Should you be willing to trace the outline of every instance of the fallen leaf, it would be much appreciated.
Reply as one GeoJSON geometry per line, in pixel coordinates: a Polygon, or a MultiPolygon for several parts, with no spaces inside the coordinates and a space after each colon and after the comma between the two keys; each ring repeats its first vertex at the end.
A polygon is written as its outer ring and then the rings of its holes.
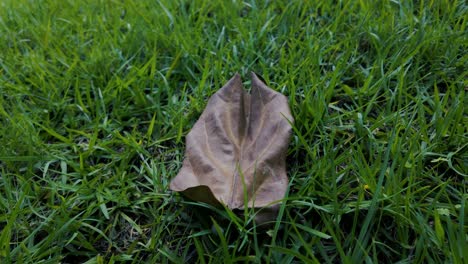
{"type": "Polygon", "coordinates": [[[182,193],[193,200],[216,205],[223,204],[231,209],[244,209],[245,205],[249,208],[265,208],[265,212],[271,215],[271,208],[277,207],[280,200],[284,197],[288,183],[285,160],[291,132],[291,124],[293,119],[285,96],[268,87],[252,72],[252,86],[251,95],[244,90],[240,76],[237,74],[211,97],[203,113],[186,137],[186,150],[182,168],[170,184],[171,189],[182,193]]]}

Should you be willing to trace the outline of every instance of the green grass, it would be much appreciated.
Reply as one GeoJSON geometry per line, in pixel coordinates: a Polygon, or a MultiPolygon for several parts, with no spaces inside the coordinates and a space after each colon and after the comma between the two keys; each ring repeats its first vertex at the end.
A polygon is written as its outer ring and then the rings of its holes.
{"type": "Polygon", "coordinates": [[[184,263],[226,263],[241,262],[274,263],[393,263],[468,263],[467,179],[468,175],[468,116],[467,111],[468,63],[467,4],[463,1],[194,1],[48,1],[4,0],[0,5],[0,262],[5,263],[184,263]],[[168,185],[181,166],[185,147],[184,138],[205,107],[208,98],[238,71],[248,83],[248,71],[255,71],[264,78],[270,87],[287,95],[295,120],[294,133],[288,154],[289,191],[276,222],[267,227],[251,225],[253,214],[242,215],[191,202],[168,190],[168,185]]]}

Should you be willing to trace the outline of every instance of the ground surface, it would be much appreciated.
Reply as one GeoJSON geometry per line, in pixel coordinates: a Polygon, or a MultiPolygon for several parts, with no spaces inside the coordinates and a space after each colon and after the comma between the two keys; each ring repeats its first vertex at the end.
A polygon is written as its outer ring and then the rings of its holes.
{"type": "Polygon", "coordinates": [[[148,1],[48,1],[4,0],[0,4],[0,255],[1,263],[118,263],[212,262],[311,263],[340,262],[460,263],[468,261],[467,225],[468,123],[466,104],[468,58],[467,7],[465,1],[148,1]],[[264,78],[269,86],[287,96],[296,121],[288,155],[289,192],[277,221],[263,231],[252,226],[249,214],[237,216],[223,210],[217,211],[186,201],[168,190],[168,184],[181,166],[185,146],[184,137],[203,110],[209,97],[238,71],[248,83],[249,71],[255,71],[264,78]]]}

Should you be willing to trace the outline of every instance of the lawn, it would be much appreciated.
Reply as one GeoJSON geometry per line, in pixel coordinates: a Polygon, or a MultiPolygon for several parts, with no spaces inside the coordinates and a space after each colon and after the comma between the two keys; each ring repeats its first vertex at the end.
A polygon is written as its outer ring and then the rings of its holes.
{"type": "Polygon", "coordinates": [[[7,263],[331,263],[468,263],[468,115],[466,110],[468,85],[468,6],[465,1],[446,0],[424,1],[250,1],[160,1],[152,0],[130,1],[54,1],[2,0],[0,8],[0,263],[7,263]],[[256,72],[273,89],[287,96],[295,122],[287,157],[288,191],[276,220],[266,226],[255,226],[252,211],[236,212],[191,201],[169,190],[169,184],[181,168],[185,149],[185,137],[201,114],[209,98],[237,72],[241,75],[246,87],[250,87],[250,71],[256,72]]]}

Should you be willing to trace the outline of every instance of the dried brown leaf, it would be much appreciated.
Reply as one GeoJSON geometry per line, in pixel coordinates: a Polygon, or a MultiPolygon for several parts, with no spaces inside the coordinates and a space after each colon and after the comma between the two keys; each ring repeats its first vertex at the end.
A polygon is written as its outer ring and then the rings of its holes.
{"type": "Polygon", "coordinates": [[[244,91],[240,76],[237,74],[211,97],[203,113],[186,138],[186,151],[183,166],[178,174],[169,185],[172,190],[181,192],[193,200],[200,201],[215,205],[221,203],[232,209],[240,209],[244,208],[246,196],[248,208],[261,208],[269,206],[284,197],[288,183],[286,172],[285,158],[290,138],[291,130],[290,123],[293,119],[285,96],[268,87],[252,72],[252,88],[251,95],[244,91]]]}

